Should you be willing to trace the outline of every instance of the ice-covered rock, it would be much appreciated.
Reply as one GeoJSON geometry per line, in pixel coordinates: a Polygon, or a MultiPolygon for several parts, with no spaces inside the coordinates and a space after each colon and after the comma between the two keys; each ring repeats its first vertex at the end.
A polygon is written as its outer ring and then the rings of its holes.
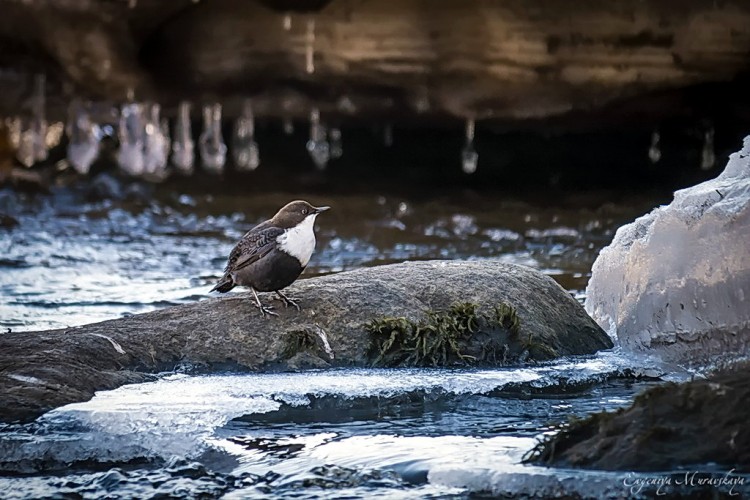
{"type": "Polygon", "coordinates": [[[616,335],[622,345],[632,349],[658,349],[663,356],[676,361],[702,362],[721,354],[748,354],[750,333],[750,136],[741,151],[732,155],[725,170],[715,179],[676,192],[672,203],[658,208],[619,229],[610,245],[603,249],[593,266],[591,279],[587,289],[586,310],[610,335],[616,335]]]}

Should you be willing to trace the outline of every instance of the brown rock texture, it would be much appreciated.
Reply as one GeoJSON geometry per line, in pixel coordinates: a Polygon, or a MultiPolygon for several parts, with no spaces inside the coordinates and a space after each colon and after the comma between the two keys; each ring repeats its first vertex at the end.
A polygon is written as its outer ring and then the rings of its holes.
{"type": "MultiPolygon", "coordinates": [[[[684,0],[559,1],[551,0],[466,1],[434,0],[338,0],[314,2],[150,0],[98,2],[86,0],[0,0],[0,45],[3,49],[0,65],[19,71],[43,71],[56,74],[63,94],[76,89],[91,96],[121,100],[132,90],[138,99],[156,98],[170,105],[180,98],[219,98],[227,103],[227,113],[237,113],[238,107],[232,105],[232,95],[255,97],[257,116],[306,116],[313,102],[325,113],[346,116],[413,116],[431,120],[442,117],[526,121],[600,109],[612,103],[706,83],[731,82],[750,69],[750,4],[743,1],[684,0]],[[314,72],[307,71],[306,45],[314,47],[314,72]],[[287,31],[284,26],[287,13],[291,22],[287,31]],[[299,12],[303,3],[309,12],[299,12]]],[[[11,71],[1,78],[10,89],[6,106],[15,105],[22,79],[11,71]]],[[[674,95],[659,102],[675,112],[685,105],[674,95]]],[[[620,114],[634,113],[632,109],[619,109],[620,114]]]]}

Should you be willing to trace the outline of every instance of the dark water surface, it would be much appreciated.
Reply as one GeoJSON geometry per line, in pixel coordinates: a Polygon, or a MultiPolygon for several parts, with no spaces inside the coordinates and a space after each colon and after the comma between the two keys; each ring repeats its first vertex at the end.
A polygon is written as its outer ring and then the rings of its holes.
{"type": "MultiPolygon", "coordinates": [[[[539,438],[570,417],[627,406],[642,389],[664,380],[684,377],[648,360],[623,356],[616,351],[540,365],[486,370],[335,370],[300,373],[197,375],[168,372],[155,381],[98,393],[92,401],[60,407],[30,424],[0,426],[0,488],[6,498],[467,498],[471,496],[575,494],[586,497],[626,497],[633,474],[577,471],[522,465],[520,460],[539,438]]],[[[362,194],[266,194],[247,197],[158,193],[149,201],[84,201],[80,192],[63,188],[50,196],[28,197],[0,191],[0,211],[19,220],[16,229],[0,229],[0,327],[23,330],[67,327],[203,299],[222,269],[231,246],[248,229],[294,197],[334,207],[318,219],[318,247],[305,276],[413,259],[491,259],[528,265],[546,272],[581,299],[597,251],[611,240],[616,228],[664,200],[648,196],[613,198],[604,192],[564,198],[552,194],[531,196],[463,192],[430,197],[362,194]]]]}

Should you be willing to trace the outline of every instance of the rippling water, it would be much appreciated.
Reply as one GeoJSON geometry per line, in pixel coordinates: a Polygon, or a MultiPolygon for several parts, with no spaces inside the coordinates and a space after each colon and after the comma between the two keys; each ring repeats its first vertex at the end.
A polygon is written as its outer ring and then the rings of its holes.
{"type": "MultiPolygon", "coordinates": [[[[193,375],[167,372],[154,381],[99,393],[91,400],[51,411],[30,424],[0,426],[0,488],[9,498],[145,498],[161,496],[207,498],[465,498],[478,495],[552,495],[575,492],[588,497],[627,497],[627,474],[576,471],[521,465],[521,459],[537,440],[571,417],[627,406],[642,389],[666,379],[680,379],[683,374],[614,352],[538,365],[490,370],[339,370],[298,373],[193,375]]],[[[205,298],[234,242],[248,229],[294,197],[334,207],[318,219],[319,245],[305,276],[411,259],[493,259],[528,265],[551,275],[580,299],[596,254],[620,226],[656,203],[646,198],[624,204],[548,198],[522,199],[499,195],[462,193],[433,198],[367,195],[306,195],[266,194],[250,197],[158,193],[149,201],[87,201],[79,190],[61,189],[49,196],[29,198],[0,191],[0,212],[18,219],[18,227],[0,230],[0,325],[3,329],[32,330],[83,324],[205,298]]]]}
{"type": "Polygon", "coordinates": [[[228,498],[264,497],[335,498],[358,497],[407,498],[462,498],[473,492],[510,494],[557,491],[566,478],[576,477],[574,491],[623,493],[622,474],[558,471],[518,464],[540,434],[550,432],[551,426],[590,412],[621,407],[663,373],[658,367],[635,363],[612,352],[532,367],[489,370],[341,370],[275,374],[227,374],[208,376],[166,374],[158,380],[99,393],[91,401],[69,405],[48,413],[32,424],[6,426],[0,436],[0,471],[23,476],[0,479],[15,496],[28,498],[63,493],[100,497],[117,492],[130,496],[204,491],[212,496],[224,495],[228,498]]]}
{"type": "Polygon", "coordinates": [[[331,205],[334,209],[318,218],[318,247],[304,276],[413,259],[494,259],[531,266],[550,274],[573,293],[582,293],[598,250],[610,241],[617,227],[655,203],[647,199],[626,205],[606,204],[595,209],[577,206],[548,206],[498,195],[453,195],[426,199],[371,195],[289,195],[277,193],[242,197],[156,193],[152,202],[114,201],[86,202],[83,193],[62,188],[51,196],[24,197],[0,191],[0,212],[14,216],[20,223],[15,229],[0,230],[0,328],[18,330],[62,328],[202,299],[221,272],[232,246],[243,233],[295,197],[305,197],[314,203],[331,205]]]}

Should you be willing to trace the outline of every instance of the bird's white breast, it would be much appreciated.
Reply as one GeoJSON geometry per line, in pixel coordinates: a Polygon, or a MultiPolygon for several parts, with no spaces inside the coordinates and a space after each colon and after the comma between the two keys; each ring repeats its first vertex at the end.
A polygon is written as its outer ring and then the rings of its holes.
{"type": "Polygon", "coordinates": [[[287,230],[282,235],[278,236],[277,241],[281,250],[298,259],[303,267],[307,265],[315,248],[316,242],[314,231],[314,223],[317,213],[307,217],[304,221],[293,228],[287,230]]]}

